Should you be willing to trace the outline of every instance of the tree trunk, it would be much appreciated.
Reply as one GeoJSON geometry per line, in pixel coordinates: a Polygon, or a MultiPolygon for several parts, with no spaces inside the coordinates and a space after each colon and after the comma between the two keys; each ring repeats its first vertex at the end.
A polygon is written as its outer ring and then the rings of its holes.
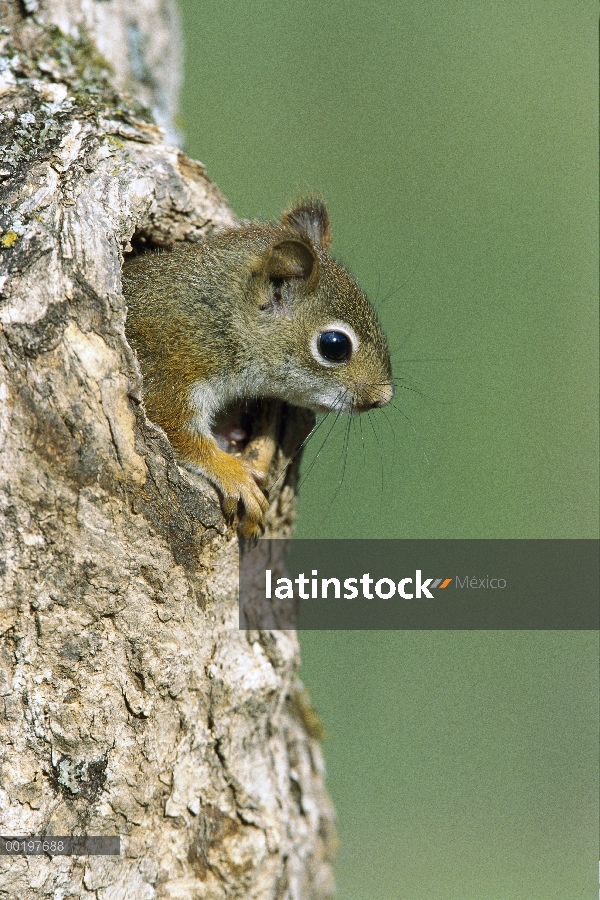
{"type": "MultiPolygon", "coordinates": [[[[4,203],[0,209],[0,621],[1,835],[121,835],[121,856],[0,856],[0,897],[108,898],[318,898],[331,895],[332,810],[324,788],[321,753],[297,676],[298,646],[294,632],[242,632],[237,627],[237,536],[224,521],[215,489],[178,468],[165,434],[146,419],[141,400],[141,375],[124,335],[125,307],[120,287],[121,261],[134,240],[163,245],[181,240],[198,241],[212,230],[236,223],[230,208],[201,166],[164,141],[161,125],[171,140],[180,67],[177,16],[168,0],[0,0],[2,15],[0,77],[0,176],[4,203]]],[[[292,527],[297,459],[271,497],[267,533],[285,537],[292,527]]],[[[303,411],[279,407],[280,437],[274,472],[290,461],[308,425],[303,411]]]]}

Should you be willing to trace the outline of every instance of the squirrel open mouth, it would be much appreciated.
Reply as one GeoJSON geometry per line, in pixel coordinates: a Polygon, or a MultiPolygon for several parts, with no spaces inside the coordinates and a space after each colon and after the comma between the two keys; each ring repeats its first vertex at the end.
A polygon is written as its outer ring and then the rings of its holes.
{"type": "Polygon", "coordinates": [[[230,454],[242,453],[254,436],[263,410],[263,405],[260,400],[235,402],[230,404],[218,414],[214,421],[211,431],[216,442],[221,449],[230,454]]]}

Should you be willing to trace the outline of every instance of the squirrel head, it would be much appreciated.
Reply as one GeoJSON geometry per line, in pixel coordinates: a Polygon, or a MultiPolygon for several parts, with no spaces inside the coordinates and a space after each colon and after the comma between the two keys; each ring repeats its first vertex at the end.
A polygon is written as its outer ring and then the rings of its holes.
{"type": "Polygon", "coordinates": [[[245,298],[239,310],[240,319],[238,333],[247,337],[243,358],[252,360],[246,377],[261,391],[315,411],[361,412],[385,405],[394,394],[389,350],[374,309],[350,273],[330,256],[331,234],[329,215],[323,200],[309,198],[283,214],[278,223],[250,223],[217,238],[233,248],[239,269],[240,256],[244,256],[243,279],[237,284],[245,298]]]}

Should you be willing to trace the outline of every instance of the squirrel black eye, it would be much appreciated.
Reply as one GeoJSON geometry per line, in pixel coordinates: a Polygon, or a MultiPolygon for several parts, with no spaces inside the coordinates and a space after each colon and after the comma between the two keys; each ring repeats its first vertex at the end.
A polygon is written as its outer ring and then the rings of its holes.
{"type": "Polygon", "coordinates": [[[326,360],[333,362],[342,362],[348,360],[350,356],[352,347],[350,339],[344,333],[337,331],[328,331],[323,333],[319,336],[317,344],[319,352],[326,360]]]}

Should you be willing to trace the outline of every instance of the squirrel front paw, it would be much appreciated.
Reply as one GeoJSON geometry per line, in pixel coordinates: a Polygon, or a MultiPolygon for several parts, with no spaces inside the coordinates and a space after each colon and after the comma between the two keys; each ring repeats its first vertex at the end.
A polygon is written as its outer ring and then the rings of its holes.
{"type": "Polygon", "coordinates": [[[239,521],[238,531],[244,538],[253,539],[260,537],[264,531],[265,523],[265,516],[268,506],[268,500],[258,485],[256,479],[260,477],[260,473],[251,471],[241,460],[234,457],[228,456],[227,472],[220,471],[219,476],[219,486],[223,495],[223,510],[226,517],[234,517],[240,503],[244,509],[239,521]]]}
{"type": "Polygon", "coordinates": [[[242,509],[239,520],[239,532],[243,537],[251,539],[259,537],[264,531],[265,523],[265,515],[269,502],[257,483],[265,474],[255,466],[222,450],[211,436],[187,431],[182,431],[171,439],[177,454],[183,463],[202,473],[206,477],[218,488],[222,496],[223,512],[227,518],[233,518],[241,503],[242,509]]]}

